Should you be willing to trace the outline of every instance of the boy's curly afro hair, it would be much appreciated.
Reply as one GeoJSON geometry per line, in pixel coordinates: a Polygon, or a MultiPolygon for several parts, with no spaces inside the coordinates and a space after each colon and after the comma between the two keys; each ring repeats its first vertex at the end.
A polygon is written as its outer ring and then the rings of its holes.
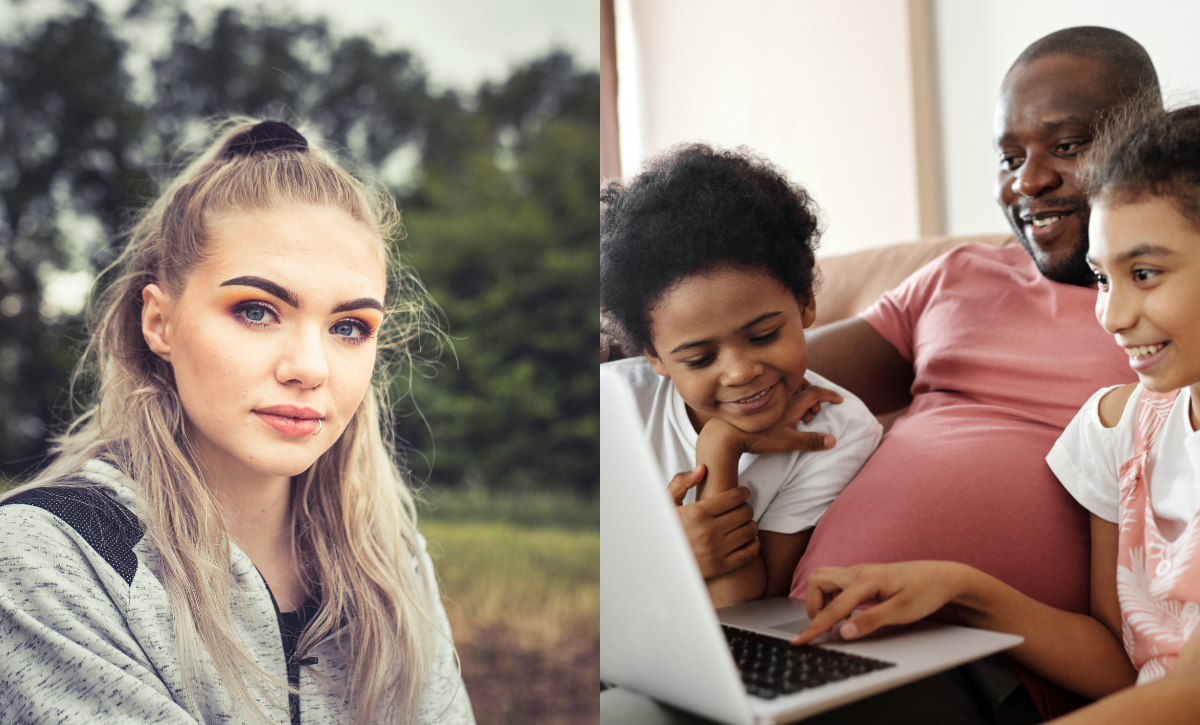
{"type": "Polygon", "coordinates": [[[676,146],[654,160],[625,187],[613,182],[601,192],[601,309],[616,325],[614,333],[621,348],[630,353],[653,350],[650,313],[665,294],[686,278],[727,265],[767,273],[793,292],[803,305],[815,294],[815,254],[820,235],[818,209],[803,187],[789,183],[781,169],[745,149],[721,150],[702,144],[676,146]]]}

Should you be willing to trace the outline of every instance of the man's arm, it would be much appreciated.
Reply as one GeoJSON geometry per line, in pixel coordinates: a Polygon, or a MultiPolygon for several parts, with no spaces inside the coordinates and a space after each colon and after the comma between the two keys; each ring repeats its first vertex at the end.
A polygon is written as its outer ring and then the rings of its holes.
{"type": "Polygon", "coordinates": [[[863,401],[874,414],[879,415],[897,410],[911,403],[911,388],[914,378],[913,368],[886,339],[861,317],[856,316],[812,330],[806,334],[809,353],[809,369],[848,389],[863,401]]]}
{"type": "Polygon", "coordinates": [[[760,532],[761,556],[766,572],[766,586],[764,597],[772,597],[789,596],[794,573],[814,530],[810,528],[792,534],[764,531],[760,532]]]}

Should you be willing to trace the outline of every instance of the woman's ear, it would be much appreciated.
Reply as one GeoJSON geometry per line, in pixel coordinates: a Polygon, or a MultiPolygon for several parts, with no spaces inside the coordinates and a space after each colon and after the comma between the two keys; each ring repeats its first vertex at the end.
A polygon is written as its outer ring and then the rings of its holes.
{"type": "Polygon", "coordinates": [[[815,322],[816,316],[816,304],[815,295],[810,293],[808,301],[801,311],[803,328],[807,329],[815,322]]]}
{"type": "Polygon", "coordinates": [[[142,291],[143,305],[141,319],[143,336],[150,350],[165,361],[170,363],[171,341],[171,330],[168,322],[170,315],[171,300],[159,286],[153,283],[145,286],[142,291]]]}

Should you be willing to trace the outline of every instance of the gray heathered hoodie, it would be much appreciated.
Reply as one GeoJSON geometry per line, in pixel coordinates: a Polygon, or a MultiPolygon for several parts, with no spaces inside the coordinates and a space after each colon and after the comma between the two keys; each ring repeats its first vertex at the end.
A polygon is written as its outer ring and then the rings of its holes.
{"type": "MultiPolygon", "coordinates": [[[[225,710],[225,694],[218,684],[205,687],[196,706],[185,706],[178,651],[174,642],[173,617],[161,578],[158,552],[144,536],[135,516],[135,496],[127,478],[109,464],[92,460],[79,474],[97,486],[85,488],[54,487],[23,492],[0,504],[0,724],[67,723],[85,725],[124,723],[236,723],[225,710]]],[[[238,618],[239,631],[259,664],[283,682],[289,677],[276,607],[262,577],[246,555],[234,545],[230,569],[249,606],[248,616],[238,618]]],[[[310,648],[299,669],[299,720],[305,725],[330,725],[350,722],[351,711],[343,696],[347,663],[336,646],[336,633],[310,648]],[[317,673],[331,679],[333,687],[323,685],[317,673]]],[[[474,720],[449,640],[439,636],[433,666],[420,702],[419,723],[473,724],[474,720]]],[[[427,553],[421,550],[440,629],[450,634],[427,553]]],[[[281,725],[294,722],[288,712],[260,698],[263,711],[281,725]]],[[[280,686],[271,694],[277,703],[288,704],[287,692],[280,686]]],[[[235,596],[235,613],[243,606],[235,596]]]]}

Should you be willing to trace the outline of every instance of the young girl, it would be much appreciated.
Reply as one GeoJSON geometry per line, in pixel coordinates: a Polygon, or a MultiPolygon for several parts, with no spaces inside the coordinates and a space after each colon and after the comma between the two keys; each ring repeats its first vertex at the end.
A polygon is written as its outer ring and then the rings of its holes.
{"type": "Polygon", "coordinates": [[[624,349],[644,351],[644,356],[605,364],[629,380],[646,420],[647,432],[665,471],[678,473],[669,485],[716,607],[765,596],[786,596],[793,572],[817,520],[880,443],[881,427],[860,401],[823,378],[808,372],[804,331],[815,319],[814,268],[819,225],[808,194],[767,163],[744,154],[695,145],[678,148],[653,162],[624,188],[609,186],[601,200],[606,204],[601,226],[601,307],[618,324],[624,349]],[[841,402],[821,415],[809,433],[795,430],[799,420],[809,420],[819,401],[841,402]]]}
{"type": "Polygon", "coordinates": [[[107,285],[91,305],[88,348],[77,373],[95,376],[95,404],[57,441],[56,456],[45,472],[0,501],[0,719],[4,723],[229,722],[302,723],[473,722],[424,541],[414,526],[413,499],[392,457],[383,397],[390,359],[403,356],[405,340],[423,325],[423,293],[411,276],[387,273],[399,214],[390,195],[356,180],[288,124],[238,119],[174,180],[139,219],[107,285]]]}
{"type": "Polygon", "coordinates": [[[1138,683],[1071,715],[1064,722],[1162,723],[1193,722],[1200,709],[1200,637],[1192,636],[1200,617],[1200,478],[1200,229],[1200,105],[1157,115],[1117,135],[1109,148],[1101,152],[1093,187],[1089,259],[1098,281],[1097,319],[1125,350],[1141,383],[1099,391],[1083,408],[1046,459],[1063,484],[1092,515],[1092,616],[1073,614],[1050,608],[969,567],[944,561],[820,570],[807,581],[807,603],[813,622],[795,641],[805,643],[849,615],[839,632],[845,638],[859,638],[883,625],[914,621],[948,604],[970,625],[1024,635],[1025,643],[1010,653],[1022,664],[1080,694],[1098,698],[1138,683]],[[878,606],[855,613],[857,606],[873,600],[878,606]]]}

